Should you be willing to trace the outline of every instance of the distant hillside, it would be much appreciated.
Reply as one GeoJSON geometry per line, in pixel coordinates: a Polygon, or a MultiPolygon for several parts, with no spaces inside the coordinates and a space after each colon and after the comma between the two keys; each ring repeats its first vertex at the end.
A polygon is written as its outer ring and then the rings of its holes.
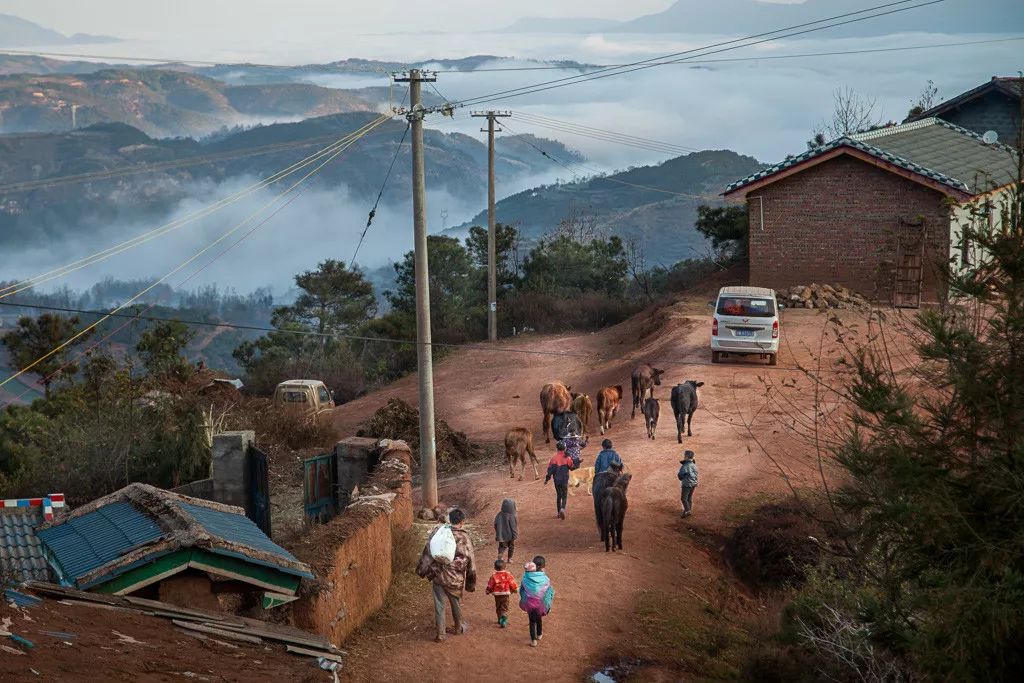
{"type": "Polygon", "coordinates": [[[98,123],[118,122],[129,124],[152,136],[165,137],[199,137],[224,128],[283,118],[299,119],[338,113],[378,110],[388,99],[387,87],[341,90],[300,83],[234,86],[197,74],[147,69],[109,69],[86,74],[12,75],[0,78],[0,133],[65,131],[71,129],[73,104],[79,128],[98,123]]]}
{"type": "MultiPolygon", "coordinates": [[[[597,30],[605,32],[718,34],[758,34],[768,30],[796,25],[862,10],[877,4],[860,0],[809,0],[794,3],[766,2],[757,0],[678,0],[664,11],[627,21],[594,23],[593,19],[531,19],[518,21],[511,30],[522,32],[547,32],[588,33],[597,30]]],[[[953,33],[1017,33],[1024,29],[1024,3],[1019,0],[986,0],[979,2],[966,0],[959,2],[946,2],[825,30],[811,34],[830,37],[871,36],[908,32],[953,33]]]]}
{"type": "Polygon", "coordinates": [[[116,37],[76,34],[69,36],[16,16],[5,14],[0,14],[0,48],[7,48],[72,44],[106,43],[119,41],[116,37]]]}
{"type": "MultiPolygon", "coordinates": [[[[46,244],[47,240],[65,238],[113,221],[160,218],[182,200],[193,195],[195,182],[218,183],[241,178],[265,177],[309,155],[316,147],[305,147],[77,184],[58,185],[24,192],[0,193],[0,248],[46,244]]],[[[182,161],[213,154],[245,152],[252,148],[313,139],[319,145],[356,129],[375,117],[370,113],[350,113],[311,119],[296,123],[263,126],[204,143],[189,139],[155,139],[126,124],[103,124],[68,133],[0,135],[0,185],[123,168],[141,163],[182,161]]],[[[462,201],[484,203],[486,195],[486,146],[471,136],[428,129],[425,133],[428,188],[443,191],[462,201]]],[[[378,191],[404,131],[404,122],[390,121],[346,151],[345,162],[327,165],[320,174],[319,187],[346,186],[354,196],[365,197],[368,204],[378,191]]],[[[509,179],[542,173],[544,161],[519,138],[504,138],[497,160],[498,173],[509,179]]],[[[404,144],[384,196],[385,203],[410,202],[409,145],[404,144]]],[[[563,157],[579,157],[555,141],[531,138],[533,143],[563,157]]]]}
{"type": "MultiPolygon", "coordinates": [[[[517,224],[527,241],[534,241],[553,231],[563,219],[571,215],[590,217],[599,231],[640,240],[650,263],[668,265],[683,259],[704,255],[707,247],[705,240],[694,228],[698,205],[722,203],[718,196],[727,184],[756,171],[764,165],[753,158],[725,150],[699,152],[675,158],[658,165],[641,167],[608,176],[579,182],[544,186],[518,193],[497,203],[496,210],[498,222],[517,224]],[[698,196],[677,196],[639,187],[639,185],[685,194],[698,196]]],[[[486,225],[486,213],[481,213],[469,222],[450,231],[459,233],[472,225],[486,225]]]]}

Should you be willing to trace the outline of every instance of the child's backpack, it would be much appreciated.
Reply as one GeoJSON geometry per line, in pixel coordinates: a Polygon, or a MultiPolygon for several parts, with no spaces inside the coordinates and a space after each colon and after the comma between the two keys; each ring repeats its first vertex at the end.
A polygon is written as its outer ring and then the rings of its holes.
{"type": "Polygon", "coordinates": [[[445,565],[450,563],[454,560],[457,546],[456,540],[449,524],[443,524],[432,536],[429,543],[429,551],[431,558],[440,564],[445,565]]]}

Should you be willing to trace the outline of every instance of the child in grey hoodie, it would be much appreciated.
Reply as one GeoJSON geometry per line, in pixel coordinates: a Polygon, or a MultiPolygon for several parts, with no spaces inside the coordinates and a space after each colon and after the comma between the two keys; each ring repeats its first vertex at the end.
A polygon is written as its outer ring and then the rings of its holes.
{"type": "Polygon", "coordinates": [[[498,559],[501,559],[507,549],[507,561],[511,562],[514,552],[514,544],[518,536],[516,508],[515,502],[510,499],[503,499],[501,510],[495,517],[494,524],[498,546],[498,559]]]}

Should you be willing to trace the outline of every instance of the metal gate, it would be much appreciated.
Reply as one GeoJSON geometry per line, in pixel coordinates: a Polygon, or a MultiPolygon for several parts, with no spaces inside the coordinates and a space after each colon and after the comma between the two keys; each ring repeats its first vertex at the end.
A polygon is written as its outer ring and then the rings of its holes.
{"type": "Polygon", "coordinates": [[[249,503],[247,507],[247,515],[267,536],[271,538],[271,514],[269,488],[267,458],[266,454],[254,447],[250,447],[248,456],[249,476],[249,503]]]}
{"type": "Polygon", "coordinates": [[[332,452],[308,459],[303,462],[304,468],[304,511],[307,519],[316,520],[320,522],[326,522],[335,516],[338,508],[337,489],[336,456],[332,452]]]}

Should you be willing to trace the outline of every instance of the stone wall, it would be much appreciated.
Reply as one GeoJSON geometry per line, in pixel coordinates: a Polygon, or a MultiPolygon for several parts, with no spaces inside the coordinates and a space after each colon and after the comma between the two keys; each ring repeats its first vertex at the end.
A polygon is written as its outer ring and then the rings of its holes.
{"type": "Polygon", "coordinates": [[[924,230],[927,237],[923,273],[923,300],[932,302],[938,298],[938,265],[948,257],[950,217],[941,193],[852,157],[839,156],[765,186],[747,197],[750,232],[750,284],[784,291],[793,286],[818,282],[844,286],[877,301],[890,301],[894,285],[899,234],[924,230]]]}
{"type": "Polygon", "coordinates": [[[293,606],[292,614],[297,626],[323,635],[338,646],[383,604],[392,576],[392,551],[394,535],[411,529],[413,519],[413,509],[411,479],[411,451],[404,441],[390,441],[384,446],[379,466],[359,489],[359,496],[333,520],[313,530],[300,546],[293,549],[300,558],[312,565],[316,579],[293,606]]]}

